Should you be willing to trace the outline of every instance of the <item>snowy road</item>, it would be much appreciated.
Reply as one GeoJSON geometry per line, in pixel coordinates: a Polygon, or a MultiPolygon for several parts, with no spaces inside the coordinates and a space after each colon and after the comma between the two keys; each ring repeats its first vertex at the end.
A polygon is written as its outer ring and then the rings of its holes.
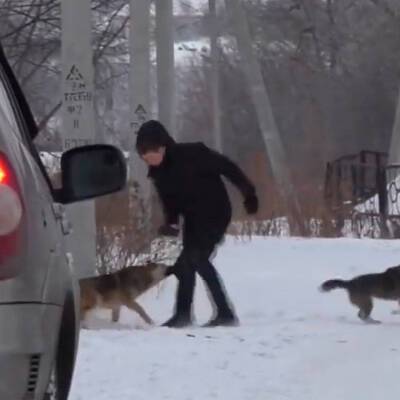
{"type": "MultiPolygon", "coordinates": [[[[194,328],[182,330],[173,330],[158,327],[143,329],[136,315],[124,309],[121,325],[112,325],[104,321],[94,320],[92,324],[97,330],[83,331],[75,379],[70,400],[192,400],[197,399],[248,400],[379,400],[400,395],[398,372],[400,368],[400,317],[390,314],[396,307],[395,303],[376,301],[373,317],[382,321],[381,325],[363,325],[356,316],[356,311],[349,303],[343,290],[321,295],[317,288],[321,281],[333,277],[348,278],[358,274],[379,271],[400,262],[400,245],[399,241],[295,239],[257,239],[245,244],[230,240],[221,248],[216,262],[237,309],[242,325],[237,328],[194,328]]],[[[140,301],[157,322],[165,320],[171,313],[175,283],[174,278],[170,278],[159,288],[145,295],[140,301]]],[[[199,283],[196,295],[196,311],[199,325],[207,320],[210,312],[204,289],[199,283]]]]}

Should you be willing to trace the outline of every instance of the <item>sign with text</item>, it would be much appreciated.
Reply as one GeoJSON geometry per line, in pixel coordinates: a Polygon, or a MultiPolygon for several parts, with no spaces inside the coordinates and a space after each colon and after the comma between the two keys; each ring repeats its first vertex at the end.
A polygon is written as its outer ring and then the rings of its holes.
{"type": "MultiPolygon", "coordinates": [[[[63,94],[62,103],[63,101],[63,146],[65,150],[82,145],[94,143],[94,119],[93,96],[93,86],[90,82],[93,76],[92,66],[78,65],[74,63],[67,66],[64,65],[63,94]],[[86,69],[85,74],[80,70],[86,69]]],[[[70,60],[70,57],[64,57],[70,60]]],[[[82,63],[82,57],[79,62],[82,63]]]]}

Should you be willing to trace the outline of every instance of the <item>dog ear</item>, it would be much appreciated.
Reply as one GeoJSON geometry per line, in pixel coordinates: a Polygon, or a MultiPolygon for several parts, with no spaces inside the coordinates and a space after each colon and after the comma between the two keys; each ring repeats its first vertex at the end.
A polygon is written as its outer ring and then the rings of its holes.
{"type": "Polygon", "coordinates": [[[400,275],[400,266],[394,266],[396,267],[392,267],[388,268],[386,272],[392,275],[400,275]]]}

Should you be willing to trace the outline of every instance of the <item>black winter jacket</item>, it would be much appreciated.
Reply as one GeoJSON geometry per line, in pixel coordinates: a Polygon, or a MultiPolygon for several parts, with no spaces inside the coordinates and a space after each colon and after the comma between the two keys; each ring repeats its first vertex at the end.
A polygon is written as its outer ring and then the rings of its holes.
{"type": "Polygon", "coordinates": [[[231,219],[231,206],[227,191],[221,177],[226,177],[237,187],[245,198],[255,194],[255,188],[239,167],[226,157],[219,153],[210,149],[202,143],[180,143],[169,145],[166,149],[166,153],[163,161],[159,167],[149,167],[149,176],[153,181],[163,204],[167,224],[177,223],[180,214],[184,219],[184,244],[202,245],[214,245],[221,240],[231,219]]]}

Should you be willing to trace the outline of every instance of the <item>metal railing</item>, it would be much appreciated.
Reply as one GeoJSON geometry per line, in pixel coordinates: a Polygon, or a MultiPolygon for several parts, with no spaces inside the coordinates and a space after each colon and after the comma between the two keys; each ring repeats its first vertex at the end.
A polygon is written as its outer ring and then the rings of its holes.
{"type": "Polygon", "coordinates": [[[341,157],[327,164],[325,180],[325,199],[327,207],[338,222],[340,229],[346,224],[352,226],[346,227],[359,236],[382,237],[400,237],[400,165],[387,165],[387,153],[363,151],[358,154],[341,157]]]}

